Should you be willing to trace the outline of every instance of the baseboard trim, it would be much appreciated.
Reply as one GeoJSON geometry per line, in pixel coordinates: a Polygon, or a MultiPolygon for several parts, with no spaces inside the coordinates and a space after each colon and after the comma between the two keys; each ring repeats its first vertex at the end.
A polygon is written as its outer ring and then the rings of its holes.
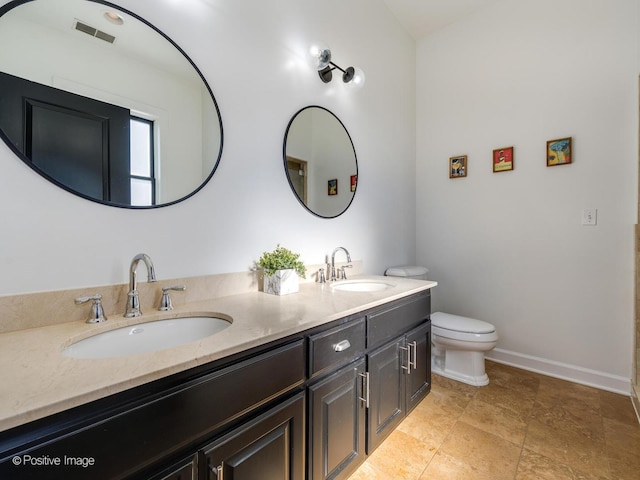
{"type": "Polygon", "coordinates": [[[489,360],[549,376],[562,379],[616,393],[622,394],[628,396],[632,396],[632,390],[631,379],[581,367],[545,359],[502,349],[497,348],[485,354],[485,358],[489,360]]]}

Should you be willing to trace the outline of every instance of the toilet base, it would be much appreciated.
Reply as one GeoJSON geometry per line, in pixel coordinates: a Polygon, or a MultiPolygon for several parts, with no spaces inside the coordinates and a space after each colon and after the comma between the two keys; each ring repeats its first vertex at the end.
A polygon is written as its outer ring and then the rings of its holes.
{"type": "Polygon", "coordinates": [[[485,386],[489,384],[489,379],[485,371],[484,358],[484,352],[476,352],[448,350],[444,351],[437,347],[433,349],[431,360],[432,373],[474,386],[485,386]]]}
{"type": "Polygon", "coordinates": [[[432,364],[432,373],[454,380],[467,384],[474,386],[485,386],[489,384],[489,379],[486,373],[480,376],[470,376],[455,372],[446,371],[432,364]]]}

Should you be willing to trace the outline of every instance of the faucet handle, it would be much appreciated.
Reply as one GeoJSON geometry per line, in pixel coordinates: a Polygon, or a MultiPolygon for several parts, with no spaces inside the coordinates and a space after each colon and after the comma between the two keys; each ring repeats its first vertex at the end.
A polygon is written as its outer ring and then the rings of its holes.
{"type": "Polygon", "coordinates": [[[348,264],[339,268],[338,279],[345,280],[347,279],[346,270],[344,269],[348,268],[352,268],[353,266],[352,264],[348,264]]]}
{"type": "Polygon", "coordinates": [[[186,291],[186,285],[175,285],[177,286],[162,287],[162,295],[161,302],[159,308],[160,311],[168,311],[173,310],[173,306],[169,292],[170,290],[179,291],[186,291]]]}
{"type": "Polygon", "coordinates": [[[322,283],[322,284],[326,283],[326,279],[325,270],[324,268],[320,268],[318,271],[317,276],[317,283],[322,283]]]}
{"type": "Polygon", "coordinates": [[[95,295],[77,297],[75,300],[75,304],[78,305],[83,304],[89,301],[93,301],[89,315],[85,323],[100,323],[108,320],[104,312],[101,300],[103,295],[99,294],[93,294],[95,295]]]}

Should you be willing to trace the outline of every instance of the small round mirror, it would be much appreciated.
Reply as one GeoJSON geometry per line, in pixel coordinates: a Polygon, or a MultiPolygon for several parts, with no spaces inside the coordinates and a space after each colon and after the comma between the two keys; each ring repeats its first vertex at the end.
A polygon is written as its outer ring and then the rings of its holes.
{"type": "Polygon", "coordinates": [[[358,170],[355,148],[346,128],[336,115],[327,109],[319,106],[308,106],[298,111],[292,118],[287,127],[284,140],[284,166],[290,186],[297,198],[306,209],[317,216],[325,218],[334,218],[345,212],[353,200],[357,188],[358,170]]]}

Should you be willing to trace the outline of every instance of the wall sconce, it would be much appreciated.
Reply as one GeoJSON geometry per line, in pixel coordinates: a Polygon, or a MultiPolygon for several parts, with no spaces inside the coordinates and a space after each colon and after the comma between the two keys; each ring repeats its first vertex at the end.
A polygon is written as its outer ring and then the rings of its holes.
{"type": "Polygon", "coordinates": [[[329,83],[333,76],[332,71],[338,69],[342,74],[342,81],[349,86],[361,88],[365,82],[365,77],[364,73],[360,68],[351,66],[344,69],[340,67],[331,61],[331,51],[328,46],[321,44],[315,44],[310,47],[310,57],[312,65],[318,72],[320,79],[325,83],[329,83]]]}

